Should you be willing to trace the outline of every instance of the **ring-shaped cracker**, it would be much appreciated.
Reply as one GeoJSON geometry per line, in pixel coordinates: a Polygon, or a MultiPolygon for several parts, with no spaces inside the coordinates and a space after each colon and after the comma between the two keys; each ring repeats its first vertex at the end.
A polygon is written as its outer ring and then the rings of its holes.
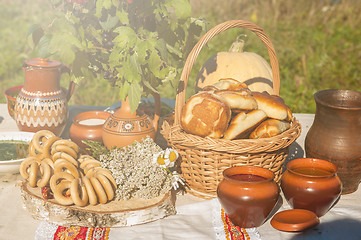
{"type": "Polygon", "coordinates": [[[91,176],[90,181],[95,191],[99,201],[99,203],[104,204],[108,201],[107,196],[105,191],[100,182],[97,178],[91,176]]]}
{"type": "Polygon", "coordinates": [[[41,188],[41,187],[45,187],[49,182],[52,175],[52,168],[47,163],[42,161],[40,165],[39,165],[41,176],[41,177],[37,182],[37,186],[41,188]]]}
{"type": "Polygon", "coordinates": [[[57,159],[54,164],[54,171],[55,173],[62,172],[67,172],[74,176],[74,178],[79,178],[79,173],[78,169],[75,165],[68,161],[64,159],[57,159]]]}
{"type": "Polygon", "coordinates": [[[36,132],[33,137],[32,139],[33,141],[33,145],[35,149],[39,152],[43,152],[43,150],[42,141],[44,137],[48,139],[53,136],[55,136],[56,135],[52,132],[48,130],[41,130],[37,132],[36,132]]]}
{"type": "Polygon", "coordinates": [[[59,183],[65,181],[71,182],[75,179],[74,176],[69,173],[65,172],[56,172],[58,173],[54,173],[54,174],[50,179],[50,180],[49,184],[52,191],[54,192],[54,191],[59,183]]]}
{"type": "Polygon", "coordinates": [[[71,182],[70,191],[72,199],[75,205],[82,207],[87,205],[89,199],[85,185],[81,180],[81,178],[76,178],[71,182]]]}
{"type": "Polygon", "coordinates": [[[61,139],[57,141],[53,144],[54,147],[58,145],[65,145],[70,147],[77,152],[79,152],[79,148],[77,144],[74,142],[70,140],[65,139],[61,139]]]}
{"type": "Polygon", "coordinates": [[[64,194],[65,190],[69,190],[71,186],[71,182],[67,181],[61,181],[55,188],[55,190],[53,190],[54,195],[54,199],[59,203],[62,205],[71,205],[74,203],[72,197],[70,196],[65,196],[64,194]]]}
{"type": "Polygon", "coordinates": [[[43,158],[42,153],[43,152],[37,152],[33,144],[33,140],[31,140],[29,144],[29,155],[33,157],[35,157],[41,159],[43,158]]]}
{"type": "Polygon", "coordinates": [[[51,158],[51,150],[52,144],[56,141],[60,139],[56,136],[53,136],[49,138],[44,142],[43,146],[43,150],[42,154],[44,158],[51,158]]]}
{"type": "Polygon", "coordinates": [[[64,152],[56,152],[52,157],[52,158],[54,162],[54,163],[59,159],[64,159],[71,163],[77,167],[78,167],[78,161],[70,155],[64,152]]]}
{"type": "Polygon", "coordinates": [[[29,175],[28,173],[30,170],[30,166],[32,163],[33,162],[38,162],[36,163],[40,164],[41,160],[35,157],[30,156],[23,160],[21,164],[20,165],[19,171],[21,176],[25,179],[28,179],[29,175]]]}
{"type": "Polygon", "coordinates": [[[92,156],[84,154],[85,155],[81,155],[78,159],[79,163],[81,163],[86,160],[94,160],[96,159],[92,157],[92,156]]]}
{"type": "Polygon", "coordinates": [[[106,193],[107,197],[107,198],[110,202],[114,197],[114,191],[113,187],[111,183],[108,179],[108,178],[101,174],[100,173],[97,177],[97,178],[101,184],[106,193]]]}
{"type": "Polygon", "coordinates": [[[54,168],[54,163],[52,159],[50,158],[45,158],[41,160],[42,164],[43,162],[48,164],[53,170],[54,168]]]}
{"type": "Polygon", "coordinates": [[[29,181],[29,186],[34,188],[35,186],[36,188],[37,180],[36,182],[38,173],[39,166],[38,162],[35,162],[35,161],[30,164],[29,174],[28,183],[29,181]]]}
{"type": "Polygon", "coordinates": [[[78,154],[74,149],[69,146],[63,145],[55,145],[57,146],[52,146],[51,151],[51,155],[53,155],[53,157],[56,153],[61,152],[67,153],[69,155],[75,159],[79,158],[78,157],[78,154]]]}
{"type": "Polygon", "coordinates": [[[98,201],[98,199],[95,191],[89,178],[85,176],[81,178],[84,184],[85,185],[89,200],[89,204],[92,205],[96,205],[98,201]]]}

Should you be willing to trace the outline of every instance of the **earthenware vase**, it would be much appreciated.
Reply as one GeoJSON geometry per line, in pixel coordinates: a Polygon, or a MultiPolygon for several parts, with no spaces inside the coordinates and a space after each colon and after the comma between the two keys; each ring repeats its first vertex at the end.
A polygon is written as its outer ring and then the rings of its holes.
{"type": "Polygon", "coordinates": [[[38,59],[33,59],[25,60],[23,67],[25,74],[25,80],[24,85],[17,97],[16,100],[14,112],[14,118],[20,131],[35,132],[42,130],[49,130],[58,136],[60,136],[64,129],[68,118],[68,102],[73,92],[75,86],[74,82],[70,82],[69,88],[65,93],[60,86],[60,77],[63,72],[70,71],[61,62],[54,60],[36,58],[38,59]]]}
{"type": "Polygon", "coordinates": [[[89,140],[98,142],[102,143],[102,129],[104,124],[106,120],[111,114],[111,113],[103,111],[89,111],[80,113],[73,117],[71,126],[69,130],[69,135],[70,139],[78,145],[83,152],[90,153],[87,149],[89,146],[82,142],[85,140],[89,140]]]}
{"type": "Polygon", "coordinates": [[[338,169],[338,175],[342,181],[343,187],[342,194],[347,194],[356,191],[359,185],[361,178],[361,92],[350,90],[339,90],[329,89],[320,91],[314,94],[314,98],[316,103],[316,109],[315,118],[313,123],[305,138],[305,147],[306,157],[323,159],[330,161],[336,165],[338,169]]]}
{"type": "Polygon", "coordinates": [[[262,225],[269,215],[275,206],[278,200],[280,191],[278,186],[274,180],[274,174],[269,170],[264,168],[251,166],[238,166],[226,169],[223,173],[224,179],[219,184],[217,188],[217,195],[222,207],[232,222],[234,224],[240,227],[247,228],[258,227],[262,225]]]}
{"type": "Polygon", "coordinates": [[[314,212],[319,217],[325,215],[341,194],[342,185],[340,179],[337,175],[337,167],[331,162],[325,160],[310,158],[301,158],[299,159],[294,159],[287,164],[287,169],[283,174],[281,180],[281,188],[284,194],[284,195],[290,206],[296,209],[305,209],[314,212]]]}
{"type": "Polygon", "coordinates": [[[121,101],[121,107],[119,108],[111,115],[109,117],[104,124],[103,129],[102,136],[104,145],[109,149],[115,147],[119,148],[124,147],[131,144],[135,141],[141,142],[140,141],[147,136],[150,136],[154,141],[156,136],[158,125],[159,116],[161,107],[160,106],[161,103],[159,94],[154,94],[155,104],[155,113],[152,121],[149,116],[138,110],[139,111],[132,112],[129,103],[128,99],[121,101]]]}

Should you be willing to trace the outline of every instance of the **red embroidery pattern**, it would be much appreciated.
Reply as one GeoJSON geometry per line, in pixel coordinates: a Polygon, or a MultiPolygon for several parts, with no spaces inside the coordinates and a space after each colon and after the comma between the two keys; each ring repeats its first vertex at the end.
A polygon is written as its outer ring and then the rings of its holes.
{"type": "Polygon", "coordinates": [[[250,240],[250,238],[248,234],[245,229],[234,225],[229,218],[222,208],[221,211],[222,220],[224,225],[224,229],[226,236],[227,240],[250,240]]]}
{"type": "Polygon", "coordinates": [[[54,240],[108,240],[109,238],[109,234],[110,228],[92,228],[75,226],[67,227],[59,226],[56,231],[54,235],[54,240]]]}

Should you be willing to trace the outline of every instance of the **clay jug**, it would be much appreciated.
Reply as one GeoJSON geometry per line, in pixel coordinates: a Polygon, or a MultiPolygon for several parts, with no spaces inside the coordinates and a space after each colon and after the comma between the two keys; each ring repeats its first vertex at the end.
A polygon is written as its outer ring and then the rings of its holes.
{"type": "Polygon", "coordinates": [[[69,70],[61,62],[54,60],[36,58],[38,59],[33,59],[25,60],[23,67],[25,74],[25,80],[24,85],[16,99],[14,114],[14,118],[20,131],[36,132],[40,130],[49,130],[58,136],[60,136],[65,128],[68,116],[68,102],[73,92],[75,86],[74,82],[70,82],[69,89],[65,92],[60,86],[60,77],[62,73],[69,70]]]}
{"type": "Polygon", "coordinates": [[[119,148],[127,146],[131,144],[135,141],[139,142],[148,135],[154,140],[155,140],[156,135],[158,127],[158,122],[160,114],[160,105],[161,103],[159,94],[154,93],[155,115],[152,121],[149,116],[138,110],[132,113],[129,103],[128,98],[121,102],[121,107],[116,110],[113,114],[108,117],[103,126],[102,138],[105,146],[109,149],[115,147],[119,148]]]}
{"type": "Polygon", "coordinates": [[[236,167],[227,168],[223,173],[224,178],[219,184],[217,188],[217,195],[221,205],[234,225],[245,228],[259,227],[263,224],[274,208],[278,200],[280,191],[278,186],[274,180],[274,174],[269,170],[264,168],[251,166],[238,166],[236,167]]]}
{"type": "Polygon", "coordinates": [[[306,157],[328,160],[336,165],[338,169],[338,176],[340,177],[343,187],[342,194],[347,194],[356,191],[361,179],[361,92],[350,90],[341,90],[329,89],[320,91],[314,94],[314,98],[316,103],[316,109],[315,118],[313,123],[305,138],[305,147],[306,157]]]}
{"type": "Polygon", "coordinates": [[[301,158],[299,159],[294,159],[287,164],[287,169],[283,174],[281,180],[281,187],[285,197],[290,206],[296,209],[305,209],[314,212],[319,217],[320,217],[327,213],[331,207],[339,197],[341,193],[342,185],[340,179],[337,175],[337,167],[331,162],[325,160],[310,158],[301,158]]]}

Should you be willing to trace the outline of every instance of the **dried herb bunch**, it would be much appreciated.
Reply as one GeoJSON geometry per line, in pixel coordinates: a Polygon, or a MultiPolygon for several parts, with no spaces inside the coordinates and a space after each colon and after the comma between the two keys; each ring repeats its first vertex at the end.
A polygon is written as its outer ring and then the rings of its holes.
{"type": "Polygon", "coordinates": [[[162,149],[148,136],[140,142],[136,142],[133,144],[126,147],[113,149],[99,156],[102,166],[107,168],[112,172],[118,186],[115,196],[116,200],[127,200],[133,198],[150,199],[166,193],[172,189],[172,180],[173,176],[171,172],[152,162],[154,154],[162,152],[162,149]]]}

